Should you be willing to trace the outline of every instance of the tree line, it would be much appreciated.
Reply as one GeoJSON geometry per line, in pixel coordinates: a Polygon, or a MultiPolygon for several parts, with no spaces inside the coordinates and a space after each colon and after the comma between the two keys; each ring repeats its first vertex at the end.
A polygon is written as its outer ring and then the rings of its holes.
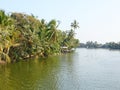
{"type": "Polygon", "coordinates": [[[91,41],[89,41],[85,43],[79,43],[81,44],[77,47],[84,48],[101,48],[114,49],[120,49],[120,42],[115,43],[117,42],[110,42],[103,44],[99,44],[96,40],[95,42],[91,41]]]}
{"type": "Polygon", "coordinates": [[[58,29],[58,27],[60,23],[54,19],[48,22],[47,22],[43,19],[40,20],[32,14],[30,15],[22,13],[17,13],[15,12],[8,14],[3,10],[0,10],[0,61],[8,62],[13,62],[21,60],[24,60],[25,58],[29,58],[34,56],[45,57],[56,54],[62,53],[61,51],[61,47],[67,47],[70,51],[73,47],[74,48],[79,45],[79,40],[75,38],[74,37],[75,33],[75,29],[79,28],[78,23],[75,19],[71,24],[71,29],[67,31],[65,31],[58,29]]]}

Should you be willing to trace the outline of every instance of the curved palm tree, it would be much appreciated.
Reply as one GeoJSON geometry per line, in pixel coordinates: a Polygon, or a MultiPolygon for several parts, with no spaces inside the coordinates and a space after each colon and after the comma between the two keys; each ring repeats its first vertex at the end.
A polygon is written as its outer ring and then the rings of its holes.
{"type": "Polygon", "coordinates": [[[11,38],[10,37],[11,35],[10,34],[12,30],[11,29],[11,22],[12,22],[11,18],[7,15],[6,16],[5,11],[1,10],[0,11],[0,43],[1,41],[0,48],[0,58],[1,56],[0,60],[3,60],[7,62],[10,62],[10,58],[8,54],[9,54],[9,48],[10,48],[12,43],[11,42],[11,38]]]}
{"type": "Polygon", "coordinates": [[[57,40],[57,36],[58,36],[57,32],[57,28],[58,26],[56,20],[52,20],[48,23],[47,27],[48,25],[47,33],[47,37],[49,41],[51,41],[56,42],[57,40]]]}
{"type": "MultiPolygon", "coordinates": [[[[5,14],[5,13],[2,9],[0,12],[0,35],[1,37],[0,42],[2,42],[1,46],[0,44],[1,49],[0,52],[1,56],[1,60],[3,60],[7,62],[11,62],[12,59],[9,59],[13,57],[14,56],[10,54],[11,52],[10,51],[11,47],[14,47],[19,46],[18,40],[17,40],[19,36],[19,32],[17,31],[16,30],[15,24],[13,23],[15,23],[13,18],[11,18],[11,16],[5,14]]],[[[12,50],[12,52],[17,52],[14,50],[12,50]]]]}
{"type": "Polygon", "coordinates": [[[67,46],[70,48],[74,47],[77,42],[75,38],[74,37],[74,30],[78,28],[79,27],[77,22],[76,20],[72,23],[71,24],[71,30],[67,33],[57,29],[60,23],[59,21],[53,20],[52,20],[48,23],[47,24],[43,18],[40,22],[36,17],[21,13],[11,13],[11,15],[6,15],[6,13],[2,10],[0,10],[0,60],[3,60],[7,62],[15,61],[19,59],[23,59],[27,57],[30,57],[36,55],[43,56],[47,56],[53,54],[60,53],[61,46],[67,46]]]}

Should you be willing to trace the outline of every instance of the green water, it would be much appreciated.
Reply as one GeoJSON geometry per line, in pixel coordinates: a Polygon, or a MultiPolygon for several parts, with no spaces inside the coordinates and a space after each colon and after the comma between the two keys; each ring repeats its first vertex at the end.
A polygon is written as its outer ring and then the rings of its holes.
{"type": "Polygon", "coordinates": [[[21,62],[5,65],[0,65],[0,90],[120,90],[120,51],[113,51],[101,49],[77,49],[74,53],[56,56],[51,57],[42,59],[34,60],[30,60],[26,62],[21,62]]]}

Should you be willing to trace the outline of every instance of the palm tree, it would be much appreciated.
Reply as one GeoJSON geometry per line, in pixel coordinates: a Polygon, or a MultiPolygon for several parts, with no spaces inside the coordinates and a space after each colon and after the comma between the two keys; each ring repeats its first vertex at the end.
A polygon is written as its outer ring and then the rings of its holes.
{"type": "Polygon", "coordinates": [[[78,28],[79,28],[79,27],[78,23],[79,24],[75,19],[72,24],[71,22],[71,28],[75,29],[74,30],[78,28]]]}
{"type": "Polygon", "coordinates": [[[47,25],[46,35],[47,39],[47,41],[49,44],[50,49],[49,47],[50,51],[49,49],[50,53],[58,53],[60,48],[60,45],[58,39],[58,34],[59,32],[57,28],[59,25],[59,21],[57,25],[57,21],[55,20],[51,20],[47,25]]]}
{"type": "Polygon", "coordinates": [[[47,35],[46,35],[48,39],[48,41],[54,41],[52,42],[56,41],[57,37],[57,30],[56,25],[57,27],[56,22],[56,20],[52,20],[48,23],[47,28],[47,35]]]}
{"type": "Polygon", "coordinates": [[[12,24],[13,20],[7,15],[6,16],[5,11],[1,10],[0,11],[0,43],[1,41],[0,48],[1,48],[0,51],[0,55],[1,59],[7,62],[10,62],[9,51],[9,50],[13,43],[12,42],[12,37],[11,37],[13,33],[11,32],[13,32],[13,28],[12,24]]]}
{"type": "Polygon", "coordinates": [[[39,20],[32,15],[29,15],[21,13],[11,13],[11,15],[6,15],[5,11],[1,10],[0,11],[0,60],[2,60],[8,62],[15,61],[20,59],[24,59],[24,58],[33,56],[37,55],[42,56],[46,56],[57,53],[60,53],[61,46],[68,46],[70,49],[75,46],[78,41],[74,38],[74,30],[79,27],[77,21],[76,23],[76,19],[72,24],[71,22],[71,30],[67,33],[60,30],[58,30],[58,25],[59,27],[60,22],[55,20],[51,20],[48,24],[44,19],[40,20],[39,20]]]}

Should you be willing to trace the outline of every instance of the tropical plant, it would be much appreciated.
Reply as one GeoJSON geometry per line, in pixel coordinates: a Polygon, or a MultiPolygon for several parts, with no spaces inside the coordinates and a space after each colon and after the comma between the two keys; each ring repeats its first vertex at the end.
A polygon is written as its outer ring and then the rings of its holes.
{"type": "Polygon", "coordinates": [[[74,38],[74,31],[77,27],[78,29],[78,24],[75,20],[73,24],[72,22],[71,25],[72,29],[67,33],[68,32],[64,32],[58,29],[60,22],[55,20],[51,20],[51,21],[47,23],[44,19],[39,20],[32,14],[33,15],[29,15],[21,13],[16,13],[6,14],[5,11],[1,10],[0,11],[0,61],[11,62],[22,60],[23,60],[26,58],[30,58],[34,56],[40,56],[44,57],[55,54],[60,53],[61,53],[61,47],[66,46],[70,48],[68,49],[74,48],[77,44],[78,42],[79,41],[74,38]]]}

